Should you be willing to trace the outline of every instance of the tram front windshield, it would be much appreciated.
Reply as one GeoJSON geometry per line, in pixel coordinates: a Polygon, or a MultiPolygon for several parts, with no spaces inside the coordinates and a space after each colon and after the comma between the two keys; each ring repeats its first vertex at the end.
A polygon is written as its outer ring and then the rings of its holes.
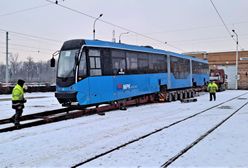
{"type": "Polygon", "coordinates": [[[73,50],[68,50],[62,51],[60,52],[60,56],[58,62],[58,72],[57,76],[60,78],[67,78],[74,77],[75,59],[76,61],[75,57],[77,57],[79,52],[79,49],[75,49],[73,50]]]}

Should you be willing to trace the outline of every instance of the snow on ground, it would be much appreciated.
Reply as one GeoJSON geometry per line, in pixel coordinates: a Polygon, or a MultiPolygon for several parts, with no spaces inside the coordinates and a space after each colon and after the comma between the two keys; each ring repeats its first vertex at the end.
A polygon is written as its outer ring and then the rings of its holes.
{"type": "MultiPolygon", "coordinates": [[[[116,167],[121,165],[126,167],[135,166],[154,166],[159,167],[168,160],[179,152],[188,145],[189,145],[195,140],[214,126],[216,125],[236,110],[242,105],[246,103],[248,99],[248,94],[243,97],[247,99],[241,100],[238,105],[236,100],[222,105],[222,107],[226,106],[230,106],[230,109],[220,109],[222,108],[213,109],[194,118],[187,121],[181,123],[177,125],[172,128],[165,130],[142,140],[103,157],[102,158],[84,165],[85,166],[105,166],[109,167],[111,166],[116,167]],[[126,158],[129,154],[131,157],[126,158]]],[[[187,160],[189,164],[185,165],[183,161],[182,163],[175,166],[198,166],[204,167],[209,166],[238,166],[236,165],[244,166],[248,166],[248,162],[246,160],[240,161],[237,157],[238,161],[231,164],[233,157],[229,155],[226,160],[230,159],[229,164],[227,164],[220,158],[216,160],[214,158],[212,163],[206,163],[209,157],[213,157],[208,155],[208,148],[212,147],[207,144],[206,143],[201,152],[197,151],[193,157],[196,161],[199,157],[199,153],[204,155],[204,159],[200,158],[196,164],[192,164],[190,156],[187,160]]],[[[241,155],[247,154],[248,150],[248,144],[244,145],[246,152],[242,153],[241,155]]],[[[225,153],[219,153],[215,151],[215,154],[220,154],[220,157],[224,158],[225,153]]],[[[216,149],[213,143],[212,149],[216,149]]],[[[223,142],[220,138],[215,137],[223,142]]],[[[230,136],[229,132],[226,136],[230,136]]],[[[246,109],[248,110],[248,106],[246,109]]]]}
{"type": "MultiPolygon", "coordinates": [[[[226,91],[217,94],[217,101],[211,102],[208,101],[208,94],[198,97],[198,101],[193,103],[180,103],[179,101],[170,103],[161,103],[129,108],[127,111],[115,111],[107,113],[103,116],[96,115],[79,118],[11,132],[1,133],[0,144],[0,161],[1,167],[39,166],[64,166],[69,167],[96,155],[139,137],[181,119],[225,101],[231,98],[248,92],[246,91],[226,91]]],[[[197,117],[184,122],[139,141],[120,149],[84,166],[112,166],[116,167],[127,166],[154,166],[159,167],[169,158],[173,156],[203,133],[222,120],[247,101],[246,99],[232,101],[222,106],[228,106],[232,109],[223,109],[219,108],[200,115],[197,117]]],[[[248,108],[246,105],[245,110],[235,115],[232,120],[227,122],[201,143],[195,147],[175,162],[173,166],[248,166],[248,164],[242,157],[247,156],[248,148],[245,142],[246,137],[248,119],[247,114],[248,108]],[[233,160],[228,162],[229,158],[233,160]]],[[[50,108],[60,107],[54,97],[37,99],[37,105],[41,104],[50,108]],[[42,102],[46,99],[47,102],[42,102]]],[[[36,100],[30,98],[24,111],[28,113],[34,104],[31,100],[36,100]]],[[[4,110],[0,112],[10,112],[6,104],[4,110]]],[[[248,95],[241,96],[248,99],[248,95]]],[[[0,101],[1,108],[3,102],[0,101]]],[[[4,114],[0,114],[3,118],[4,114]]]]}
{"type": "MultiPolygon", "coordinates": [[[[61,108],[61,105],[60,105],[55,97],[53,92],[47,92],[45,93],[42,92],[38,93],[26,93],[25,96],[26,100],[27,98],[27,103],[25,104],[25,108],[23,114],[23,115],[50,110],[61,108]]],[[[14,115],[15,114],[15,110],[11,109],[12,108],[11,95],[0,95],[0,119],[2,119],[10,117],[14,115]]]]}
{"type": "Polygon", "coordinates": [[[248,107],[242,109],[228,121],[220,128],[215,131],[210,135],[202,142],[190,151],[185,155],[176,161],[172,166],[179,167],[184,166],[184,167],[188,166],[201,167],[205,166],[214,167],[248,167],[248,162],[247,158],[248,154],[248,145],[247,141],[248,137],[247,133],[248,127],[248,107]]]}

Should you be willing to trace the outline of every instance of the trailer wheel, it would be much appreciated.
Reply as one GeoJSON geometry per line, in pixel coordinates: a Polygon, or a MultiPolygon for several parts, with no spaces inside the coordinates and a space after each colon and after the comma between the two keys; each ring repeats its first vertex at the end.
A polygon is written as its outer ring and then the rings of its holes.
{"type": "Polygon", "coordinates": [[[184,92],[184,97],[183,95],[184,99],[186,99],[188,98],[188,96],[187,92],[184,92]]]}
{"type": "Polygon", "coordinates": [[[169,92],[167,101],[170,102],[173,100],[173,97],[171,93],[170,94],[169,92]]]}
{"type": "Polygon", "coordinates": [[[194,96],[194,95],[193,91],[190,91],[190,98],[193,98],[194,96]]]}
{"type": "Polygon", "coordinates": [[[183,98],[183,93],[181,91],[179,94],[179,99],[182,100],[183,98]]]}
{"type": "Polygon", "coordinates": [[[174,101],[177,101],[178,99],[178,93],[175,93],[174,96],[174,101]]]}

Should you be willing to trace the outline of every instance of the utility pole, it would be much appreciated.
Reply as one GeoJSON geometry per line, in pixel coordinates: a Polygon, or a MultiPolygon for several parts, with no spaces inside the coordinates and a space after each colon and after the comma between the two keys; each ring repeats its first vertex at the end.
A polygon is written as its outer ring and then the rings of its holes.
{"type": "Polygon", "coordinates": [[[9,74],[8,61],[9,63],[8,58],[8,53],[9,55],[8,50],[8,40],[9,40],[8,36],[8,32],[6,32],[6,72],[5,79],[5,83],[8,84],[9,80],[9,74]]]}
{"type": "Polygon", "coordinates": [[[95,26],[96,22],[99,18],[103,16],[103,14],[100,14],[99,17],[98,17],[94,20],[93,27],[93,40],[95,40],[95,26]]]}
{"type": "Polygon", "coordinates": [[[121,43],[121,36],[125,34],[128,34],[130,32],[124,32],[126,33],[121,33],[119,36],[119,43],[121,43]]]}
{"type": "Polygon", "coordinates": [[[238,56],[239,58],[238,53],[238,45],[239,47],[238,39],[238,35],[235,30],[232,30],[233,32],[236,36],[236,82],[235,89],[238,89],[238,82],[239,78],[238,67],[238,56]]]}
{"type": "Polygon", "coordinates": [[[112,42],[116,43],[114,42],[116,42],[115,35],[115,30],[113,30],[112,35],[112,42]]]}

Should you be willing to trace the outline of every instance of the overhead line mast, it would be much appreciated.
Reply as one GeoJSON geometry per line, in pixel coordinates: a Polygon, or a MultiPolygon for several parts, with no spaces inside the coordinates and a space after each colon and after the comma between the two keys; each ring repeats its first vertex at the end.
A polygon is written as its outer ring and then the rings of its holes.
{"type": "Polygon", "coordinates": [[[8,32],[6,32],[6,70],[5,81],[7,85],[9,81],[9,74],[8,61],[8,53],[9,55],[8,50],[8,39],[9,41],[8,36],[8,32]]]}

